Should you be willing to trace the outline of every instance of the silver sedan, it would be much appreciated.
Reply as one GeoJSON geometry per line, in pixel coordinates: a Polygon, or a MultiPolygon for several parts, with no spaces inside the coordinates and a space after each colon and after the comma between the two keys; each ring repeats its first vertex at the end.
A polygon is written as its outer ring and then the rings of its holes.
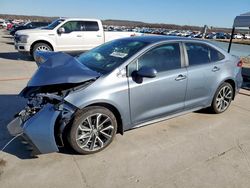
{"type": "Polygon", "coordinates": [[[37,52],[36,58],[40,66],[20,95],[28,99],[27,105],[8,126],[9,132],[13,135],[21,135],[33,146],[35,153],[57,152],[67,141],[76,152],[83,154],[90,154],[100,151],[108,146],[112,141],[117,133],[123,134],[124,131],[186,113],[208,107],[215,113],[221,113],[227,110],[242,84],[241,68],[242,64],[239,58],[231,55],[219,48],[205,41],[174,37],[152,36],[133,37],[116,40],[100,46],[75,58],[64,53],[58,52],[37,52]]]}

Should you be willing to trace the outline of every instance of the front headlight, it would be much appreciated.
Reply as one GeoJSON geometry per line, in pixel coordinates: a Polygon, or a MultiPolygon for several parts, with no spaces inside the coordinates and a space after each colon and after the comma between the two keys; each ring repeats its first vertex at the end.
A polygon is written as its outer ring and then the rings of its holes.
{"type": "Polygon", "coordinates": [[[27,43],[28,36],[26,35],[22,35],[20,36],[19,37],[19,41],[22,43],[27,43]]]}

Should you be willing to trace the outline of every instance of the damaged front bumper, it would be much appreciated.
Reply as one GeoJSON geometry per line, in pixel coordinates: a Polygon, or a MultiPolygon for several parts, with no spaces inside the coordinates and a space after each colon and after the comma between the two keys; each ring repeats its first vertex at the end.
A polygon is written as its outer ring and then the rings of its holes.
{"type": "Polygon", "coordinates": [[[8,130],[11,135],[14,136],[19,135],[19,134],[23,136],[25,140],[29,142],[33,148],[34,154],[39,154],[44,153],[42,154],[48,153],[55,152],[59,151],[58,147],[56,143],[54,130],[56,121],[61,112],[61,111],[55,109],[54,105],[50,104],[46,104],[42,109],[32,116],[26,120],[23,119],[21,113],[23,112],[20,112],[18,116],[7,125],[8,130]]]}

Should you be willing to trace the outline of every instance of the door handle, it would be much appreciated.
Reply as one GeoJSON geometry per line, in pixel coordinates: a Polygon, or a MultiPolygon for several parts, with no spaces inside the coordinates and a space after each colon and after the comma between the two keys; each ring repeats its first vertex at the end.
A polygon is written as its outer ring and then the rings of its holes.
{"type": "Polygon", "coordinates": [[[181,74],[179,75],[174,79],[177,81],[183,80],[186,79],[186,76],[181,74]]]}
{"type": "Polygon", "coordinates": [[[216,66],[214,67],[213,67],[212,71],[215,72],[220,70],[220,68],[216,66]]]}
{"type": "Polygon", "coordinates": [[[77,35],[77,37],[82,37],[82,35],[77,35]]]}

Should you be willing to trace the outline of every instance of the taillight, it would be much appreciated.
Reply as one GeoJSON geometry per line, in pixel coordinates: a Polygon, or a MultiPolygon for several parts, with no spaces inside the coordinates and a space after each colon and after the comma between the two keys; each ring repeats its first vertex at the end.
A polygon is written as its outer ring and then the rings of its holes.
{"type": "Polygon", "coordinates": [[[243,65],[243,61],[241,60],[237,63],[237,67],[242,67],[243,65]]]}

